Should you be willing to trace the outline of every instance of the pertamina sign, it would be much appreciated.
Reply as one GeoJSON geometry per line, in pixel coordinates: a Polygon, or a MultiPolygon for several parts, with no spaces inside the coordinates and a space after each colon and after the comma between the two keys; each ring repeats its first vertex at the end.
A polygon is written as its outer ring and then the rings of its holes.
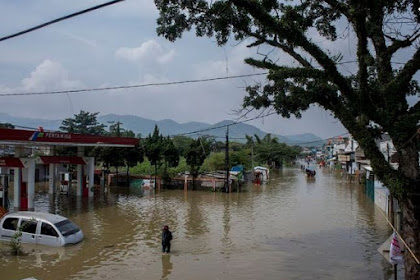
{"type": "Polygon", "coordinates": [[[44,138],[55,139],[65,139],[70,140],[71,138],[71,134],[64,133],[48,132],[37,131],[33,133],[29,139],[31,141],[36,141],[39,139],[44,138]]]}

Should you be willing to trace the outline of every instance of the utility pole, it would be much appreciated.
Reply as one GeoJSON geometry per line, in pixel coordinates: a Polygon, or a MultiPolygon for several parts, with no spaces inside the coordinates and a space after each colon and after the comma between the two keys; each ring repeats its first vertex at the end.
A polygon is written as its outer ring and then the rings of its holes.
{"type": "Polygon", "coordinates": [[[252,171],[254,167],[254,144],[252,141],[251,146],[251,161],[252,171]]]}
{"type": "MultiPolygon", "coordinates": [[[[393,197],[390,193],[389,198],[389,215],[388,219],[390,220],[392,225],[394,226],[395,221],[394,212],[394,208],[393,197]]],[[[389,165],[390,163],[390,151],[389,142],[386,142],[386,143],[387,161],[389,165]]],[[[396,276],[396,273],[395,274],[396,276]]]]}
{"type": "Polygon", "coordinates": [[[229,183],[229,146],[229,127],[227,124],[226,129],[226,138],[225,155],[225,161],[226,179],[226,192],[231,192],[231,186],[229,183]]]}
{"type": "Polygon", "coordinates": [[[351,141],[351,145],[350,162],[351,165],[350,170],[350,182],[352,182],[353,174],[353,159],[355,159],[355,153],[353,143],[354,143],[353,138],[352,136],[351,141]]]}

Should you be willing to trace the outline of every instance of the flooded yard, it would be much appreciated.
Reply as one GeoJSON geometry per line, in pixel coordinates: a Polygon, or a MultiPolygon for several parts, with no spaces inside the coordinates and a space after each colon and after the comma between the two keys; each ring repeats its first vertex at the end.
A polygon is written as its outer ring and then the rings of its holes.
{"type": "MultiPolygon", "coordinates": [[[[318,170],[315,179],[309,178],[299,169],[285,169],[273,173],[269,183],[262,186],[246,185],[243,192],[229,194],[198,191],[186,193],[180,190],[163,191],[159,193],[138,194],[122,189],[112,189],[108,195],[92,200],[63,196],[52,199],[46,194],[37,194],[35,202],[36,211],[52,212],[68,217],[82,229],[86,237],[83,242],[73,247],[53,248],[42,246],[23,246],[28,255],[16,257],[3,253],[0,269],[1,279],[14,280],[32,276],[42,280],[55,279],[388,279],[392,278],[392,268],[376,250],[388,238],[391,232],[381,211],[364,195],[362,186],[356,183],[351,184],[344,178],[327,170],[318,170]],[[168,224],[174,237],[171,254],[161,254],[160,238],[162,226],[168,224]]],[[[2,250],[7,251],[6,245],[2,243],[2,250]]]]}

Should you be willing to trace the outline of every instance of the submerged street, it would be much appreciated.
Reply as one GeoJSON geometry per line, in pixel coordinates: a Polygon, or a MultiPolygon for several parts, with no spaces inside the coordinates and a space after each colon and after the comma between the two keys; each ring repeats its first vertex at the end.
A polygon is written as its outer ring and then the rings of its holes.
{"type": "MultiPolygon", "coordinates": [[[[35,202],[35,211],[53,212],[68,217],[82,229],[86,238],[82,243],[72,247],[52,248],[41,246],[23,246],[27,256],[3,256],[0,268],[2,279],[16,280],[31,276],[41,280],[55,279],[371,279],[392,279],[392,268],[376,250],[391,234],[383,213],[363,194],[363,186],[356,183],[352,184],[338,173],[332,173],[327,169],[318,169],[316,179],[308,178],[298,167],[271,172],[270,183],[260,186],[246,185],[242,192],[229,194],[198,191],[165,190],[159,193],[130,193],[126,188],[112,189],[108,195],[90,202],[86,199],[79,200],[75,197],[60,196],[52,204],[47,194],[37,194],[35,202]],[[162,254],[160,245],[161,229],[167,223],[174,237],[171,254],[162,254]]],[[[7,251],[6,245],[1,243],[2,251],[7,251]]]]}

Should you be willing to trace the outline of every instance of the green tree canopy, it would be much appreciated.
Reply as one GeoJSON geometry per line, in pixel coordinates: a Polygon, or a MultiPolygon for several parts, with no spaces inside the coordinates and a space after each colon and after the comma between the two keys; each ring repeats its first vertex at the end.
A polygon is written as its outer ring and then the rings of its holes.
{"type": "Polygon", "coordinates": [[[163,159],[165,163],[165,166],[174,167],[178,165],[180,157],[180,154],[178,150],[175,146],[172,139],[168,136],[167,138],[164,138],[163,143],[163,159]]]}
{"type": "Polygon", "coordinates": [[[159,133],[159,129],[156,124],[154,129],[153,134],[149,134],[149,136],[145,139],[144,144],[145,154],[151,163],[152,165],[157,166],[159,162],[160,162],[162,158],[163,146],[163,138],[159,133]]]}
{"type": "Polygon", "coordinates": [[[254,138],[246,135],[247,141],[247,146],[252,145],[254,146],[254,152],[258,161],[269,166],[276,167],[281,167],[284,161],[293,161],[300,152],[300,147],[295,147],[289,146],[284,143],[280,143],[276,137],[272,138],[271,134],[266,134],[262,140],[255,134],[255,140],[252,139],[254,138]]]}
{"type": "MultiPolygon", "coordinates": [[[[193,181],[197,176],[201,166],[206,158],[210,153],[210,146],[208,142],[205,138],[196,138],[198,139],[192,141],[190,145],[186,151],[186,156],[185,156],[187,164],[189,165],[191,174],[193,175],[193,181]]],[[[194,186],[194,181],[193,184],[194,186]]]]}
{"type": "Polygon", "coordinates": [[[185,152],[188,148],[193,140],[192,138],[185,136],[176,136],[174,137],[173,138],[173,143],[178,151],[180,155],[185,156],[185,152]]]}
{"type": "Polygon", "coordinates": [[[61,127],[60,125],[60,130],[70,133],[75,133],[95,135],[103,135],[106,133],[105,128],[106,126],[98,122],[97,119],[98,112],[94,113],[85,112],[81,110],[79,114],[75,114],[73,118],[67,118],[63,121],[61,127]]]}
{"type": "MultiPolygon", "coordinates": [[[[250,48],[271,49],[259,58],[247,58],[246,63],[260,69],[268,70],[268,83],[247,87],[248,95],[244,101],[244,107],[262,109],[271,107],[280,115],[287,117],[294,115],[298,117],[314,103],[329,111],[340,121],[358,142],[371,162],[376,174],[399,200],[403,210],[403,230],[406,240],[413,251],[420,253],[420,214],[419,149],[417,136],[420,116],[420,101],[410,106],[406,98],[419,93],[418,83],[413,78],[420,68],[419,29],[420,13],[418,0],[355,1],[341,0],[312,0],[290,1],[260,0],[155,0],[159,13],[157,33],[171,41],[181,37],[183,32],[194,29],[197,36],[214,36],[219,45],[223,45],[231,38],[238,40],[251,39],[250,48]],[[357,49],[353,60],[357,66],[355,73],[349,73],[340,68],[343,55],[339,53],[332,53],[324,46],[339,44],[341,32],[347,27],[348,43],[357,49]],[[398,170],[392,169],[374,141],[384,132],[388,132],[400,157],[398,170]],[[273,49],[292,58],[295,64],[282,64],[285,60],[273,56],[273,49]],[[405,52],[406,60],[398,64],[393,63],[396,54],[405,52]]],[[[420,268],[406,249],[405,267],[406,279],[420,279],[420,268]]]]}
{"type": "Polygon", "coordinates": [[[13,124],[9,123],[0,123],[0,128],[3,128],[14,129],[15,127],[13,124]]]}

